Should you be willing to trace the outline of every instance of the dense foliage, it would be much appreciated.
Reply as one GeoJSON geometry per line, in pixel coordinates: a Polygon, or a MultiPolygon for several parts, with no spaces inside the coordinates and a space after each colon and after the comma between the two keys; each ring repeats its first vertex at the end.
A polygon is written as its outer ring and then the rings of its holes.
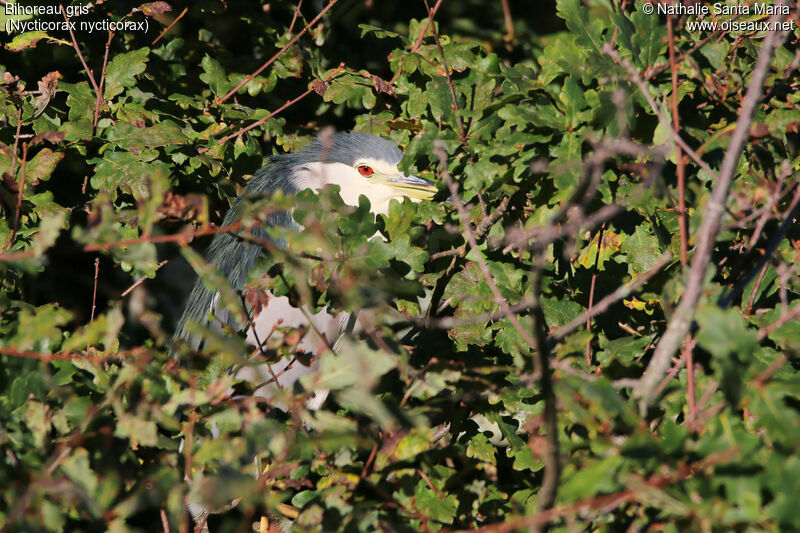
{"type": "MultiPolygon", "coordinates": [[[[6,33],[0,63],[0,263],[0,529],[14,531],[191,531],[185,503],[193,500],[222,511],[209,519],[212,532],[291,527],[301,531],[521,530],[542,522],[563,530],[797,530],[800,526],[794,503],[800,490],[800,312],[800,231],[797,224],[800,112],[797,29],[782,34],[761,84],[755,66],[768,32],[688,31],[691,16],[646,15],[643,2],[601,0],[412,2],[350,1],[260,2],[202,0],[129,6],[101,1],[72,20],[146,22],[149,30],[6,33]],[[231,369],[254,363],[240,331],[206,327],[200,354],[171,335],[196,271],[234,314],[263,302],[267,289],[316,310],[359,311],[359,324],[299,387],[268,401],[251,397],[252,384],[234,379],[231,369]],[[268,155],[299,149],[325,126],[376,133],[404,147],[403,169],[442,183],[435,201],[394,203],[385,217],[343,204],[335,189],[249,201],[241,227],[217,229],[227,209],[268,155]],[[723,178],[725,153],[736,163],[719,230],[708,233],[713,244],[688,334],[657,391],[634,392],[686,289],[713,190],[723,178]],[[292,209],[304,232],[280,231],[287,249],[270,249],[239,295],[202,258],[212,233],[226,230],[268,247],[247,230],[281,207],[292,209]],[[322,410],[309,411],[303,402],[321,388],[333,390],[322,410]],[[741,112],[749,85],[756,85],[754,116],[741,112]],[[748,137],[740,157],[734,146],[740,130],[748,137]],[[680,229],[684,194],[687,226],[680,229]]],[[[270,339],[271,354],[292,354],[298,332],[284,330],[270,339]]],[[[708,15],[705,20],[768,21],[768,15],[708,15]]]]}

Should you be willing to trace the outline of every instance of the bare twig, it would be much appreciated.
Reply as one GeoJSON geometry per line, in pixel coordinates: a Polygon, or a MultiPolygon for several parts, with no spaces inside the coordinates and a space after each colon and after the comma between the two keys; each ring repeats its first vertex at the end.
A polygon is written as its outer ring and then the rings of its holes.
{"type": "MultiPolygon", "coordinates": [[[[23,143],[23,156],[21,164],[21,175],[16,204],[15,207],[14,222],[8,238],[2,249],[4,252],[13,241],[16,233],[19,228],[23,196],[26,178],[26,167],[28,143],[23,143]]],[[[15,255],[13,254],[0,254],[0,258],[6,255],[15,255]]],[[[14,171],[12,166],[12,168],[12,178],[14,171]]],[[[18,124],[19,126],[19,114],[18,116],[18,124]]],[[[18,127],[17,132],[19,132],[19,127],[18,127]]],[[[14,153],[16,156],[16,149],[14,153]]]]}
{"type": "Polygon", "coordinates": [[[433,19],[439,8],[442,3],[442,0],[438,0],[434,6],[430,9],[426,4],[426,8],[428,12],[428,17],[425,24],[422,29],[410,51],[415,52],[420,48],[422,40],[427,32],[433,21],[433,19]]]}
{"type": "MultiPolygon", "coordinates": [[[[140,278],[124,291],[124,292],[119,296],[123,298],[129,294],[137,287],[143,283],[148,278],[144,276],[140,278]]],[[[158,264],[154,270],[157,271],[166,264],[170,260],[164,260],[158,264]]]]}
{"type": "Polygon", "coordinates": [[[773,323],[758,331],[757,338],[759,342],[763,340],[773,332],[790,321],[800,317],[800,304],[797,304],[792,310],[785,313],[777,320],[773,323]]]}
{"type": "Polygon", "coordinates": [[[309,29],[315,25],[322,17],[326,13],[339,1],[337,0],[329,0],[328,4],[320,11],[314,19],[313,19],[285,45],[275,54],[254,72],[245,76],[241,82],[224,96],[216,100],[217,105],[221,104],[235,94],[245,85],[269,66],[276,60],[304,34],[309,29]]]}
{"type": "Polygon", "coordinates": [[[94,279],[93,288],[92,303],[89,323],[93,322],[94,317],[96,309],[96,302],[97,288],[99,272],[99,265],[100,261],[99,258],[95,258],[94,265],[94,279]]]}
{"type": "MultiPolygon", "coordinates": [[[[439,37],[435,23],[431,28],[435,42],[441,58],[444,72],[448,85],[453,105],[453,111],[459,130],[460,142],[466,143],[466,133],[462,119],[459,113],[460,108],[452,79],[450,75],[449,67],[439,37]]],[[[429,18],[432,18],[432,11],[428,4],[427,0],[424,0],[426,8],[429,13],[429,18]]]]}
{"type": "Polygon", "coordinates": [[[296,22],[299,16],[303,0],[299,0],[298,3],[293,12],[293,16],[288,29],[287,33],[291,34],[294,28],[296,22]]]}
{"type": "MultiPolygon", "coordinates": [[[[686,265],[688,260],[688,236],[686,220],[685,187],[685,162],[681,146],[676,146],[676,153],[678,200],[677,213],[678,217],[680,240],[680,256],[682,265],[686,265]]],[[[678,67],[675,58],[674,28],[672,16],[667,16],[668,44],[671,75],[672,92],[670,100],[674,131],[679,134],[680,128],[678,109],[678,67]]]]}
{"type": "MultiPolygon", "coordinates": [[[[415,42],[410,49],[410,53],[416,52],[420,47],[423,39],[432,23],[433,19],[443,0],[437,0],[436,4],[430,9],[428,9],[428,17],[424,25],[415,42]]],[[[402,70],[398,70],[389,82],[390,85],[393,85],[402,72],[402,70]]]]}
{"type": "MultiPolygon", "coordinates": [[[[546,333],[548,328],[540,300],[542,271],[544,267],[544,252],[540,250],[535,261],[531,278],[531,296],[533,303],[531,310],[532,326],[535,337],[534,371],[539,377],[539,383],[544,405],[543,418],[546,432],[544,458],[544,473],[541,487],[537,497],[537,511],[541,512],[552,508],[556,497],[561,470],[557,418],[557,402],[553,386],[549,358],[549,350],[546,333]]],[[[541,529],[537,523],[531,526],[531,531],[537,531],[541,529]]]]}
{"type": "Polygon", "coordinates": [[[713,181],[717,179],[716,174],[703,160],[682,138],[674,129],[667,118],[663,116],[658,105],[650,93],[648,86],[642,79],[635,67],[628,61],[622,58],[617,51],[610,47],[607,43],[603,48],[603,52],[610,56],[613,60],[622,66],[629,74],[631,79],[638,87],[662,125],[669,131],[675,143],[683,149],[695,162],[701,168],[706,171],[713,181]]]}
{"type": "Polygon", "coordinates": [[[101,78],[99,86],[98,97],[96,98],[96,102],[93,123],[93,134],[95,133],[97,126],[102,99],[100,96],[103,92],[110,47],[110,45],[114,35],[114,31],[109,31],[108,38],[105,47],[104,59],[101,74],[101,78]]]}
{"type": "Polygon", "coordinates": [[[177,23],[188,11],[188,7],[185,7],[181,12],[162,32],[152,41],[151,45],[155,45],[160,39],[174,27],[177,23]]]}
{"type": "Polygon", "coordinates": [[[508,0],[501,0],[502,7],[506,29],[506,34],[503,38],[509,45],[514,41],[515,37],[515,33],[512,15],[510,9],[509,5],[508,0]]]}
{"type": "Polygon", "coordinates": [[[166,533],[170,533],[169,524],[167,517],[166,511],[162,508],[160,511],[160,516],[162,524],[163,532],[166,533]]]}
{"type": "MultiPolygon", "coordinates": [[[[603,235],[605,228],[605,222],[604,222],[598,232],[598,244],[591,278],[587,313],[591,313],[593,304],[599,262],[599,258],[602,247],[603,235]]],[[[591,365],[592,359],[591,342],[587,342],[585,350],[585,356],[587,365],[591,365]]],[[[586,331],[591,332],[591,316],[587,316],[586,323],[586,331]]]]}
{"type": "Polygon", "coordinates": [[[652,277],[663,269],[672,259],[672,252],[664,252],[656,261],[649,270],[644,273],[628,284],[618,288],[612,293],[602,299],[589,310],[576,317],[567,324],[556,329],[550,336],[550,342],[556,342],[564,338],[573,331],[577,329],[589,319],[606,311],[611,305],[635,292],[649,281],[652,277]]]}
{"type": "Polygon", "coordinates": [[[452,195],[453,201],[459,213],[466,237],[471,249],[475,250],[476,261],[482,274],[494,297],[495,301],[525,342],[531,346],[535,346],[535,340],[522,326],[514,313],[510,311],[508,303],[502,296],[480,251],[474,234],[471,229],[468,215],[459,197],[457,184],[452,179],[447,166],[447,157],[442,141],[436,141],[434,150],[434,154],[439,158],[441,173],[447,183],[452,195]]]}
{"type": "MultiPolygon", "coordinates": [[[[98,99],[102,101],[102,94],[99,87],[94,78],[93,73],[87,64],[80,50],[78,43],[70,25],[67,24],[74,48],[76,51],[79,58],[96,93],[98,99]]],[[[60,4],[62,14],[66,22],[69,23],[69,19],[63,6],[63,4],[60,4]]]]}
{"type": "MultiPolygon", "coordinates": [[[[253,129],[261,125],[279,113],[303,99],[316,90],[312,83],[312,86],[298,96],[291,100],[286,102],[277,109],[265,117],[242,129],[217,141],[218,146],[230,140],[236,138],[253,129]]],[[[321,83],[327,83],[333,78],[335,74],[342,72],[344,68],[343,62],[335,69],[333,69],[321,83]]],[[[208,148],[203,148],[197,152],[202,154],[208,151],[208,148]]]]}
{"type": "MultiPolygon", "coordinates": [[[[506,212],[510,201],[510,197],[506,196],[501,201],[492,213],[484,217],[475,229],[474,234],[477,241],[483,239],[488,231],[506,212]]],[[[457,248],[432,254],[430,258],[432,260],[450,256],[464,257],[468,251],[466,242],[457,248]]]]}
{"type": "MultiPolygon", "coordinates": [[[[653,391],[669,367],[670,361],[690,329],[702,289],[706,271],[709,264],[715,241],[725,209],[726,200],[738,161],[745,145],[753,114],[758,103],[774,49],[778,45],[779,37],[775,31],[769,31],[766,36],[760,52],[743,102],[739,112],[739,117],[728,149],[725,154],[711,197],[705,208],[701,225],[698,231],[696,251],[693,257],[685,290],[661,340],[657,346],[647,369],[632,393],[640,400],[640,407],[643,412],[653,398],[653,391]]],[[[775,16],[771,18],[776,21],[781,17],[775,16]]]]}

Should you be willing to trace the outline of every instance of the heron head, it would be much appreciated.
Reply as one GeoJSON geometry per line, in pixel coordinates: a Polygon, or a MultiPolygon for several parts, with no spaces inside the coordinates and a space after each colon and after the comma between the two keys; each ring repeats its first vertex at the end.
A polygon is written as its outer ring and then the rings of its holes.
{"type": "Polygon", "coordinates": [[[438,190],[434,182],[412,175],[406,175],[397,168],[403,153],[391,142],[371,134],[354,132],[350,133],[336,133],[326,138],[317,139],[305,148],[291,155],[294,161],[291,167],[291,183],[298,190],[308,188],[317,191],[327,185],[339,185],[341,198],[346,204],[357,206],[359,196],[364,195],[370,200],[371,210],[376,213],[386,213],[391,199],[409,198],[415,201],[432,198],[438,190]]]}

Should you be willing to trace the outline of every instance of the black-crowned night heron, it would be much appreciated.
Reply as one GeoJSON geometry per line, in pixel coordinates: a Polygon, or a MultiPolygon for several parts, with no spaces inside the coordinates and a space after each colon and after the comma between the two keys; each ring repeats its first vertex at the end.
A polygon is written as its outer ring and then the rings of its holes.
{"type": "MultiPolygon", "coordinates": [[[[354,132],[323,135],[298,152],[273,157],[268,165],[257,172],[247,184],[244,195],[240,196],[225,217],[222,225],[231,225],[240,218],[243,196],[271,194],[279,189],[289,195],[305,189],[319,190],[328,185],[338,185],[345,204],[357,206],[360,194],[368,198],[373,213],[387,213],[390,200],[408,197],[415,200],[431,198],[436,192],[435,184],[419,177],[406,175],[399,171],[397,166],[403,154],[393,143],[371,134],[354,132]]],[[[297,349],[309,355],[317,354],[326,346],[334,346],[350,317],[335,317],[324,311],[311,316],[306,310],[293,307],[287,297],[270,297],[267,304],[253,320],[254,327],[247,328],[248,343],[258,346],[257,340],[266,339],[275,326],[294,328],[309,326],[297,349]]],[[[230,234],[222,233],[215,236],[207,252],[207,260],[225,276],[234,289],[241,290],[247,280],[248,272],[263,249],[230,234]]],[[[256,393],[268,398],[276,389],[290,387],[302,375],[311,371],[314,367],[284,359],[276,363],[245,369],[250,375],[238,375],[255,383],[273,382],[260,388],[256,393]]],[[[190,333],[188,326],[191,322],[206,324],[209,311],[220,317],[226,317],[225,313],[216,309],[216,296],[198,279],[185,308],[175,335],[188,340],[196,349],[201,341],[199,335],[190,333]]],[[[288,212],[277,212],[266,217],[269,225],[299,228],[288,212]]],[[[316,409],[325,400],[326,392],[315,396],[307,405],[316,409]]]]}
{"type": "MultiPolygon", "coordinates": [[[[359,195],[369,198],[372,213],[387,213],[390,200],[408,197],[414,200],[431,199],[437,190],[434,183],[418,177],[405,175],[396,167],[404,155],[393,143],[371,134],[354,132],[323,135],[298,152],[273,157],[268,165],[256,173],[225,217],[223,226],[234,224],[241,216],[243,196],[266,195],[281,190],[288,195],[307,189],[318,191],[327,185],[339,185],[341,198],[348,205],[358,206],[359,195]]],[[[267,304],[252,320],[253,327],[247,327],[247,341],[255,347],[268,337],[276,326],[307,329],[297,347],[312,363],[304,366],[297,357],[240,369],[236,376],[263,385],[255,391],[256,395],[269,398],[279,389],[290,387],[304,374],[311,372],[316,366],[316,355],[329,346],[336,347],[337,341],[353,317],[343,313],[336,317],[324,311],[312,315],[306,310],[293,307],[288,298],[270,296],[267,304]]],[[[231,234],[221,233],[215,236],[206,254],[207,261],[219,270],[235,290],[241,290],[247,281],[248,273],[263,249],[231,234]]],[[[224,310],[217,308],[217,296],[198,278],[177,327],[176,336],[187,340],[196,349],[202,342],[200,334],[191,333],[190,323],[207,324],[209,312],[230,323],[224,310]]],[[[266,218],[268,225],[301,229],[289,212],[276,212],[266,218]]],[[[207,513],[205,506],[192,502],[187,505],[195,521],[202,524],[207,513]]],[[[306,405],[316,410],[327,398],[327,391],[315,393],[306,405]]],[[[253,234],[266,238],[266,232],[255,227],[253,234]]]]}

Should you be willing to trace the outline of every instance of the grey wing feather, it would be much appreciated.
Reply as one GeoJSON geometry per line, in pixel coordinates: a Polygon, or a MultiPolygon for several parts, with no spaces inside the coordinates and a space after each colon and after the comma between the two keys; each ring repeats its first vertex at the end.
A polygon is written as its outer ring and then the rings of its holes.
{"type": "MultiPolygon", "coordinates": [[[[206,253],[206,260],[215,267],[226,277],[233,288],[237,290],[242,289],[247,280],[247,276],[255,261],[263,252],[261,247],[245,242],[235,235],[224,233],[215,235],[206,253]]],[[[281,189],[290,194],[297,192],[286,177],[291,173],[293,165],[292,156],[275,157],[268,166],[258,171],[248,184],[244,194],[238,198],[223,220],[223,225],[230,225],[240,218],[243,197],[254,195],[262,195],[281,189]]],[[[201,335],[190,333],[188,325],[193,322],[203,324],[207,323],[207,314],[212,308],[216,294],[207,288],[203,281],[198,277],[177,326],[175,336],[187,340],[196,350],[201,342],[201,335]]],[[[298,227],[288,212],[281,211],[267,215],[267,223],[272,226],[298,227]]],[[[252,228],[252,233],[258,238],[270,238],[262,228],[252,228]]],[[[285,242],[277,241],[276,245],[285,247],[285,242]]],[[[219,316],[225,321],[230,323],[226,316],[219,316]]]]}

